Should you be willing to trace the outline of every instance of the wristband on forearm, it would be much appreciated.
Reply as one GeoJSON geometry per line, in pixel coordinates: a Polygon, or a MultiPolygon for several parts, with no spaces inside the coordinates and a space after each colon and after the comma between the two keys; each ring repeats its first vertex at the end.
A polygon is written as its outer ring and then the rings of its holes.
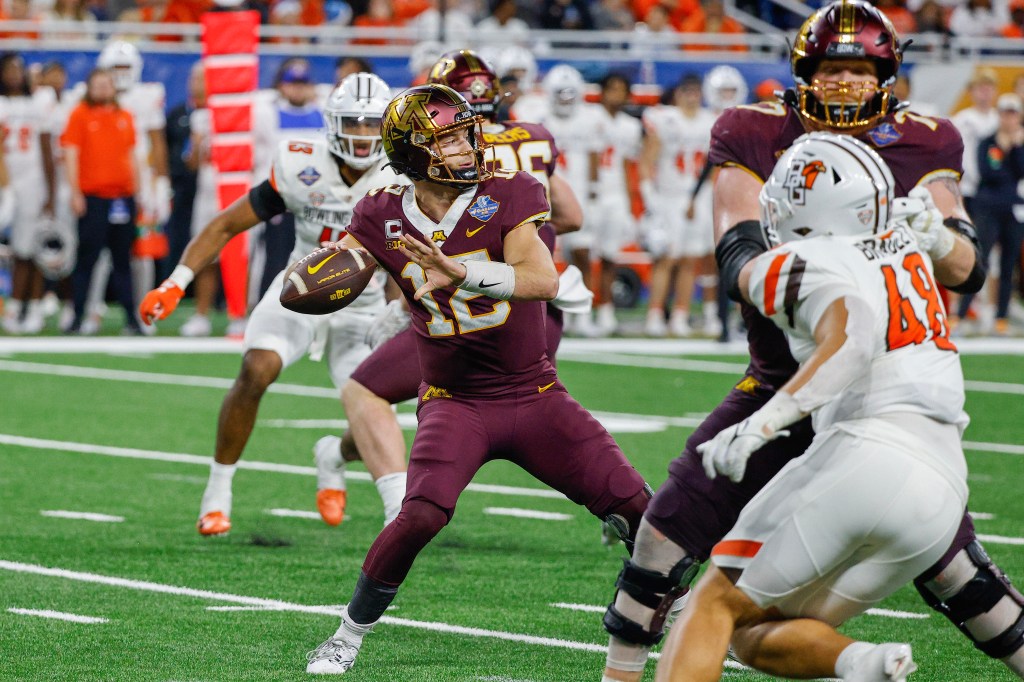
{"type": "Polygon", "coordinates": [[[182,264],[178,264],[167,279],[169,281],[173,283],[183,291],[185,291],[194,278],[194,273],[192,269],[182,264]]]}
{"type": "Polygon", "coordinates": [[[470,260],[463,263],[466,268],[467,273],[463,282],[456,286],[461,289],[486,295],[494,299],[507,300],[511,298],[515,289],[515,273],[514,268],[506,263],[493,261],[470,260]]]}

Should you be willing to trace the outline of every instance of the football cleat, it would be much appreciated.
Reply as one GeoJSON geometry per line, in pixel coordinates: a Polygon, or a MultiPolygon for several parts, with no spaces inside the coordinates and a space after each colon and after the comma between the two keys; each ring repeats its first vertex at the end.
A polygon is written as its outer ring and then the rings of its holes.
{"type": "Polygon", "coordinates": [[[358,647],[341,639],[336,639],[332,637],[327,640],[316,649],[307,653],[307,662],[306,672],[312,674],[331,674],[338,675],[343,674],[352,668],[359,649],[358,647]]]}
{"type": "Polygon", "coordinates": [[[895,682],[903,682],[907,676],[917,670],[917,666],[912,659],[912,653],[910,645],[906,644],[889,643],[878,646],[884,650],[884,671],[887,680],[895,682]]]}
{"type": "Polygon", "coordinates": [[[197,523],[197,528],[200,534],[204,536],[215,536],[226,535],[231,529],[231,521],[223,512],[217,511],[211,511],[201,517],[197,523]]]}
{"type": "Polygon", "coordinates": [[[318,490],[316,499],[317,507],[320,514],[325,523],[331,526],[337,526],[343,521],[347,494],[345,490],[328,489],[318,490]]]}

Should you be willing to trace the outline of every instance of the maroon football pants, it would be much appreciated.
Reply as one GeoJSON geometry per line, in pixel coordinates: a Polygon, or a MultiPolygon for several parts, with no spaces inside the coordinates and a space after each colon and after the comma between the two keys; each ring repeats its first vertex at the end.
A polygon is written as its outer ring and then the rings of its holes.
{"type": "Polygon", "coordinates": [[[571,397],[554,375],[548,375],[544,384],[524,386],[502,397],[421,397],[418,413],[419,425],[410,456],[406,494],[400,515],[384,529],[372,546],[363,565],[364,574],[378,581],[396,586],[403,581],[418,553],[452,517],[459,496],[482,465],[493,459],[505,459],[518,465],[539,480],[601,518],[612,512],[622,514],[635,532],[646,501],[643,480],[602,425],[571,397]]]}

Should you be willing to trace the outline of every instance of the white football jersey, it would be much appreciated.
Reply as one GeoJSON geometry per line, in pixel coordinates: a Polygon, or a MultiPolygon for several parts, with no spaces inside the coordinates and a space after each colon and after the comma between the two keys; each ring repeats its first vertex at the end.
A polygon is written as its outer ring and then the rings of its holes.
{"type": "MultiPolygon", "coordinates": [[[[411,184],[404,175],[397,175],[390,169],[371,168],[351,187],[341,177],[336,157],[329,151],[326,140],[322,138],[318,140],[283,141],[279,145],[272,161],[270,180],[295,219],[296,243],[288,261],[295,262],[321,246],[322,242],[337,242],[345,235],[356,203],[370,190],[390,185],[411,184]]],[[[369,287],[348,307],[352,309],[379,305],[383,298],[382,287],[369,287]]]]}
{"type": "Polygon", "coordinates": [[[874,313],[872,361],[836,399],[814,411],[814,428],[819,433],[836,423],[896,413],[918,413],[944,423],[965,427],[963,377],[957,349],[950,339],[946,314],[933,277],[931,260],[918,249],[914,235],[902,226],[881,235],[862,237],[820,237],[785,244],[756,258],[749,293],[756,307],[786,333],[794,358],[803,363],[815,351],[814,330],[829,304],[847,295],[863,298],[874,313]]]}
{"type": "Polygon", "coordinates": [[[705,164],[710,143],[711,129],[717,117],[709,110],[701,108],[690,118],[679,107],[661,105],[648,108],[643,115],[643,124],[646,130],[657,137],[660,145],[653,181],[656,189],[671,194],[691,192],[697,181],[705,164]]]}
{"type": "Polygon", "coordinates": [[[981,140],[995,133],[998,126],[998,112],[994,107],[984,114],[973,107],[959,111],[950,120],[960,133],[964,143],[963,167],[964,171],[960,183],[961,192],[966,196],[972,197],[976,194],[979,177],[979,171],[977,161],[977,149],[981,140]]]}
{"type": "Polygon", "coordinates": [[[52,88],[40,87],[30,96],[13,96],[1,97],[3,116],[2,122],[6,135],[4,146],[5,163],[9,174],[15,184],[40,183],[44,177],[42,156],[39,140],[40,134],[52,134],[52,117],[57,104],[55,93],[52,88]]]}
{"type": "Polygon", "coordinates": [[[601,192],[607,196],[628,195],[624,164],[625,160],[638,158],[640,152],[642,136],[642,125],[638,119],[620,111],[613,118],[603,106],[595,105],[599,121],[599,131],[602,147],[598,180],[601,192]]]}
{"type": "Polygon", "coordinates": [[[578,198],[588,197],[590,180],[590,154],[604,150],[603,142],[600,136],[600,119],[597,105],[581,102],[570,117],[560,117],[550,113],[539,120],[552,134],[559,149],[558,166],[558,173],[570,186],[578,198]]]}

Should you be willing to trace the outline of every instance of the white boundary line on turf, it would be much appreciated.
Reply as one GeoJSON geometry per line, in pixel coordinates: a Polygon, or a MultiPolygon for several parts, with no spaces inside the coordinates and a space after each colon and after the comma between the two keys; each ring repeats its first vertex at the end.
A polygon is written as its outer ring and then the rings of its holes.
{"type": "MultiPolygon", "coordinates": [[[[212,457],[180,453],[174,453],[139,449],[24,437],[10,434],[0,434],[0,444],[37,449],[100,455],[125,458],[199,465],[209,467],[212,457]]],[[[498,485],[470,483],[466,490],[493,494],[567,500],[564,495],[551,489],[537,489],[498,485]]],[[[312,476],[316,475],[315,467],[301,466],[249,460],[239,460],[237,467],[242,469],[312,476]]],[[[370,474],[363,472],[346,472],[346,480],[371,481],[370,474]]]]}
{"type": "Polygon", "coordinates": [[[87,512],[77,512],[62,510],[41,510],[40,514],[45,517],[91,521],[95,522],[120,523],[125,521],[124,516],[119,516],[87,512]]]}
{"type": "MultiPolygon", "coordinates": [[[[868,615],[904,619],[929,619],[929,614],[876,608],[870,608],[861,615],[868,615]]],[[[604,606],[572,603],[555,602],[548,605],[555,608],[591,613],[604,613],[608,607],[604,606]]]]}
{"type": "MultiPolygon", "coordinates": [[[[272,508],[264,511],[269,515],[277,517],[310,519],[320,521],[321,517],[320,513],[313,511],[288,509],[280,508],[272,508]]],[[[344,520],[349,520],[347,513],[344,520]]]]}
{"type": "Polygon", "coordinates": [[[17,608],[7,608],[8,612],[20,615],[34,616],[71,622],[86,624],[97,624],[110,622],[107,618],[87,616],[50,610],[40,610],[17,608]]]}
{"type": "MultiPolygon", "coordinates": [[[[0,560],[0,570],[51,577],[128,589],[254,606],[262,606],[277,610],[340,617],[342,610],[332,606],[310,606],[288,602],[170,585],[10,561],[0,560]]],[[[380,619],[379,623],[436,632],[517,642],[525,644],[599,653],[607,653],[606,645],[455,625],[445,623],[398,618],[385,615],[380,619]]],[[[727,667],[743,667],[734,662],[726,661],[727,667]]],[[[660,654],[652,653],[650,658],[658,658],[660,654]]]]}
{"type": "MultiPolygon", "coordinates": [[[[0,359],[0,371],[153,384],[164,384],[208,388],[229,389],[235,380],[226,378],[88,367],[73,365],[0,359]]],[[[747,365],[682,359],[617,355],[587,355],[589,359],[581,361],[617,366],[635,366],[647,368],[727,374],[741,377],[747,365]]],[[[281,394],[334,399],[339,399],[339,390],[329,388],[276,382],[268,386],[268,392],[281,394]]],[[[969,391],[1001,394],[1024,395],[1024,384],[978,381],[965,381],[965,389],[969,391]]]]}
{"type": "Polygon", "coordinates": [[[556,521],[566,521],[576,518],[570,514],[558,513],[518,508],[492,507],[486,507],[482,510],[484,514],[493,515],[541,520],[556,521]]]}
{"type": "MultiPolygon", "coordinates": [[[[0,337],[0,353],[65,354],[96,353],[129,354],[150,353],[200,354],[241,354],[243,346],[241,340],[222,338],[202,339],[167,337],[132,338],[110,337],[0,337]]],[[[744,339],[722,344],[714,340],[621,338],[593,339],[563,338],[559,352],[630,353],[645,355],[696,355],[713,356],[746,355],[749,347],[744,339]]],[[[998,355],[1024,355],[1024,338],[965,338],[955,340],[961,354],[998,355]]]]}
{"type": "Polygon", "coordinates": [[[1000,544],[1015,545],[1019,546],[1024,545],[1024,538],[1016,537],[1009,537],[997,535],[977,534],[977,538],[983,542],[994,544],[1000,544]]]}

